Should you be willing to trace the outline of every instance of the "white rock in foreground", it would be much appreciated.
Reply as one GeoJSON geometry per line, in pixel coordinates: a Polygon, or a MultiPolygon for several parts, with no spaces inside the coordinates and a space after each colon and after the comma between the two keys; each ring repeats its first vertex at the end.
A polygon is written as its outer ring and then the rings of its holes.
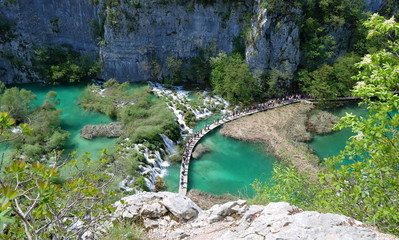
{"type": "Polygon", "coordinates": [[[114,216],[118,218],[122,217],[131,218],[135,216],[143,220],[144,226],[148,232],[149,239],[223,239],[227,240],[238,239],[256,240],[261,239],[275,240],[294,239],[362,240],[372,240],[395,239],[365,227],[363,223],[346,216],[334,214],[324,214],[313,211],[303,211],[296,207],[283,202],[271,203],[267,206],[255,205],[246,205],[246,201],[241,200],[214,206],[208,210],[202,210],[187,197],[178,194],[166,192],[151,193],[143,192],[123,199],[115,204],[117,208],[114,216]]]}

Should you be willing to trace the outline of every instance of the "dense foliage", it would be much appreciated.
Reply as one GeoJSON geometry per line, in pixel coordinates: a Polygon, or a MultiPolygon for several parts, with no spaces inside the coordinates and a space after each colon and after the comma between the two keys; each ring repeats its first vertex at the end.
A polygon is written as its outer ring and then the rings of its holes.
{"type": "Polygon", "coordinates": [[[92,58],[88,54],[83,55],[73,50],[71,46],[67,45],[60,46],[54,45],[48,45],[42,48],[39,48],[34,51],[33,67],[46,81],[54,83],[86,81],[96,77],[99,73],[101,69],[100,63],[92,60],[92,58]]]}
{"type": "Polygon", "coordinates": [[[259,85],[255,77],[250,71],[248,66],[239,54],[234,54],[229,56],[224,53],[220,53],[217,57],[211,59],[212,72],[211,73],[211,84],[213,88],[214,93],[223,97],[227,100],[233,102],[231,103],[236,103],[240,102],[244,103],[248,103],[252,102],[259,93],[259,85]]]}
{"type": "Polygon", "coordinates": [[[129,89],[129,83],[119,83],[112,79],[104,83],[104,90],[99,94],[100,89],[94,86],[88,87],[85,92],[81,97],[79,103],[85,108],[89,110],[94,110],[102,112],[114,118],[123,123],[126,135],[136,142],[143,142],[145,140],[151,143],[161,146],[162,140],[159,134],[164,134],[175,140],[179,137],[179,127],[173,114],[166,106],[163,102],[154,97],[150,92],[150,87],[145,86],[135,89],[129,89]]]}
{"type": "Polygon", "coordinates": [[[60,118],[61,110],[56,108],[59,103],[56,93],[50,91],[47,95],[41,106],[35,106],[34,101],[36,97],[32,92],[24,89],[12,88],[4,89],[0,97],[0,108],[2,111],[6,111],[15,119],[17,123],[27,123],[31,126],[31,130],[28,134],[24,134],[16,140],[11,142],[17,154],[23,153],[26,157],[31,158],[40,159],[42,155],[55,149],[61,149],[70,134],[59,127],[61,122],[60,118]]]}
{"type": "MultiPolygon", "coordinates": [[[[113,209],[107,200],[114,194],[107,188],[112,178],[108,175],[99,171],[87,172],[86,169],[90,163],[90,158],[83,158],[84,165],[77,165],[77,161],[73,159],[67,164],[76,171],[67,178],[60,177],[60,170],[66,166],[61,163],[60,153],[53,153],[52,158],[53,162],[52,166],[38,162],[28,162],[21,160],[9,161],[4,167],[2,159],[0,169],[0,239],[53,239],[56,235],[56,239],[78,239],[87,231],[91,230],[100,222],[107,220],[109,212],[113,209]]],[[[9,137],[9,130],[16,127],[15,122],[7,113],[0,113],[0,138],[9,137]]],[[[25,125],[20,129],[24,133],[30,128],[25,125]]]]}
{"type": "Polygon", "coordinates": [[[333,65],[329,65],[325,64],[321,66],[317,69],[313,71],[309,72],[304,70],[299,73],[302,90],[309,94],[312,97],[323,99],[330,99],[341,96],[346,96],[350,95],[350,91],[357,81],[351,78],[357,73],[357,69],[354,64],[360,60],[360,57],[353,53],[350,53],[346,55],[339,57],[333,65]]]}
{"type": "Polygon", "coordinates": [[[399,96],[394,92],[398,90],[399,78],[399,24],[395,22],[393,18],[387,20],[375,14],[364,24],[371,29],[367,38],[382,36],[386,39],[387,48],[364,56],[356,66],[360,71],[354,79],[358,82],[351,94],[362,97],[362,103],[366,104],[368,112],[367,117],[361,117],[349,114],[335,127],[339,129],[350,127],[355,135],[349,139],[345,148],[339,155],[325,159],[323,171],[319,174],[318,181],[310,181],[295,169],[289,166],[276,166],[274,174],[274,183],[263,185],[258,182],[254,184],[258,194],[255,199],[262,202],[281,200],[291,201],[302,207],[323,210],[347,215],[376,226],[381,230],[399,235],[399,211],[399,137],[398,133],[399,121],[399,96]]]}

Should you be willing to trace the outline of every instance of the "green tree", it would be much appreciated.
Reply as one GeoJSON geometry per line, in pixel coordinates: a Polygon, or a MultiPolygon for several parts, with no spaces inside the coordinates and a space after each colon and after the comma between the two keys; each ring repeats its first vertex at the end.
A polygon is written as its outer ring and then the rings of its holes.
{"type": "MultiPolygon", "coordinates": [[[[90,163],[90,159],[86,157],[82,160],[84,164],[79,166],[74,158],[67,165],[77,170],[66,179],[60,178],[60,169],[68,166],[60,163],[60,152],[54,154],[52,167],[38,162],[28,163],[21,160],[9,161],[7,166],[3,167],[3,159],[1,160],[0,169],[0,239],[54,239],[78,239],[85,231],[93,230],[96,225],[108,219],[109,214],[113,209],[106,199],[114,194],[108,187],[112,180],[110,176],[99,171],[90,172],[86,171],[90,163]]],[[[0,116],[0,137],[4,138],[11,129],[15,127],[15,121],[8,114],[3,112],[0,116]]],[[[29,126],[23,125],[21,131],[29,131],[29,126]]]]}
{"type": "Polygon", "coordinates": [[[34,51],[34,56],[33,65],[35,70],[44,78],[48,81],[53,83],[86,81],[96,77],[101,70],[101,66],[99,62],[93,61],[89,55],[81,55],[77,52],[73,50],[71,46],[64,46],[48,45],[42,48],[39,48],[34,51]]]}
{"type": "Polygon", "coordinates": [[[182,71],[183,67],[183,61],[180,59],[175,58],[171,56],[166,59],[166,66],[168,69],[169,75],[164,81],[165,83],[173,85],[178,84],[180,84],[183,80],[183,75],[182,71]]]}
{"type": "Polygon", "coordinates": [[[335,98],[339,96],[350,96],[350,89],[352,89],[356,82],[352,77],[356,74],[357,70],[354,64],[361,59],[354,53],[350,53],[346,55],[338,58],[336,62],[332,65],[326,65],[328,64],[321,65],[318,69],[309,72],[303,69],[299,74],[299,78],[301,85],[301,89],[308,94],[313,97],[320,99],[331,99],[335,98]]]}
{"type": "Polygon", "coordinates": [[[395,22],[393,18],[387,20],[375,14],[364,24],[370,29],[368,38],[379,37],[383,36],[386,40],[386,48],[363,57],[361,61],[356,65],[360,71],[354,79],[358,81],[352,92],[354,96],[362,97],[362,104],[367,107],[368,113],[366,117],[347,114],[335,128],[340,129],[350,127],[355,134],[348,141],[345,148],[339,155],[325,159],[323,171],[319,174],[318,181],[312,182],[306,178],[306,174],[293,170],[289,167],[283,168],[277,168],[277,174],[274,185],[264,185],[256,183],[255,188],[259,196],[254,199],[265,202],[275,200],[295,200],[299,206],[347,215],[369,224],[376,226],[383,231],[399,235],[399,133],[399,97],[397,93],[399,86],[399,24],[395,22]],[[304,197],[302,192],[310,193],[304,197]]]}
{"type": "Polygon", "coordinates": [[[216,57],[211,59],[212,72],[211,73],[211,84],[213,88],[214,93],[226,98],[229,102],[236,103],[240,102],[244,103],[248,103],[252,102],[259,93],[259,85],[253,74],[250,71],[248,66],[239,54],[234,54],[228,57],[225,53],[221,53],[216,57]]]}
{"type": "Polygon", "coordinates": [[[18,122],[23,122],[27,120],[28,115],[32,113],[34,109],[33,101],[37,98],[32,92],[24,89],[19,89],[14,87],[9,89],[5,89],[0,98],[0,102],[1,110],[7,112],[18,122]]]}
{"type": "MultiPolygon", "coordinates": [[[[0,191],[1,195],[0,200],[0,226],[4,227],[4,223],[8,223],[0,234],[1,239],[51,239],[55,236],[59,239],[78,239],[85,232],[92,229],[95,225],[108,219],[108,214],[114,209],[105,200],[113,194],[107,187],[111,181],[111,177],[105,174],[89,172],[84,169],[77,168],[76,160],[71,161],[70,165],[78,170],[66,179],[60,178],[59,174],[60,170],[56,161],[55,166],[51,167],[38,162],[30,163],[19,160],[14,160],[6,167],[2,171],[0,182],[0,191]]],[[[89,159],[85,159],[85,166],[88,167],[89,159]]],[[[59,159],[59,154],[54,158],[59,159]]]]}
{"type": "MultiPolygon", "coordinates": [[[[60,118],[61,110],[56,108],[59,103],[56,93],[51,91],[48,93],[42,105],[34,109],[34,105],[33,100],[37,98],[32,92],[22,89],[12,88],[10,89],[6,89],[0,99],[0,105],[2,109],[9,111],[11,116],[16,118],[18,124],[25,123],[29,123],[32,130],[24,134],[19,138],[12,141],[12,146],[27,157],[35,157],[40,158],[41,155],[49,151],[56,149],[60,149],[65,143],[70,133],[61,129],[60,126],[61,121],[60,118]]],[[[17,128],[14,132],[20,132],[17,128]]]]}
{"type": "Polygon", "coordinates": [[[360,220],[376,225],[382,230],[399,234],[399,210],[399,137],[398,133],[399,121],[399,96],[394,92],[398,90],[399,78],[399,24],[395,22],[393,18],[387,20],[375,13],[365,24],[370,30],[368,38],[383,35],[388,39],[387,48],[372,54],[364,56],[362,60],[357,66],[361,71],[355,78],[359,81],[353,91],[354,96],[362,97],[362,102],[367,105],[368,113],[367,118],[347,114],[336,128],[341,129],[349,126],[356,135],[350,138],[344,151],[339,155],[326,160],[325,165],[329,171],[325,176],[324,189],[319,200],[319,205],[354,217],[360,220]],[[352,164],[340,165],[344,160],[353,162],[352,164]]]}

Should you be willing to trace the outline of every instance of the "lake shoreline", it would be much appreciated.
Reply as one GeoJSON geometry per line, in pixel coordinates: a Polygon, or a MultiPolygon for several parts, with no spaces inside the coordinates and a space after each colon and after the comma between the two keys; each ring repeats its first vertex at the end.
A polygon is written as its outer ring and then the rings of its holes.
{"type": "Polygon", "coordinates": [[[321,111],[315,112],[313,105],[300,103],[270,110],[239,119],[224,125],[220,132],[225,136],[231,137],[242,141],[257,142],[265,144],[266,151],[273,155],[281,161],[291,163],[297,167],[301,172],[305,172],[315,176],[320,171],[319,166],[320,159],[314,154],[314,151],[305,143],[312,140],[312,134],[309,129],[309,119],[314,118],[319,118],[318,126],[312,126],[313,128],[323,128],[323,134],[331,132],[331,126],[339,119],[331,114],[321,111]]]}

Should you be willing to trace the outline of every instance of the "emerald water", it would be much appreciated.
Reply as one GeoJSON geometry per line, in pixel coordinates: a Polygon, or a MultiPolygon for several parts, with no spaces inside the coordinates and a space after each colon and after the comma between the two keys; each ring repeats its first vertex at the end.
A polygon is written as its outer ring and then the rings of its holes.
{"type": "MultiPolygon", "coordinates": [[[[309,145],[314,149],[317,156],[322,159],[339,154],[340,151],[344,149],[346,142],[350,136],[353,136],[353,134],[349,128],[347,128],[340,131],[337,131],[330,134],[324,135],[315,135],[313,141],[309,145]]],[[[351,103],[343,106],[328,110],[335,115],[341,117],[346,115],[346,113],[352,113],[356,115],[366,116],[366,109],[363,107],[358,107],[357,103],[351,103]]]]}
{"type": "MultiPolygon", "coordinates": [[[[211,148],[212,152],[206,153],[198,159],[192,159],[189,171],[189,189],[196,189],[215,194],[230,193],[234,195],[252,196],[254,193],[250,185],[256,178],[267,182],[271,177],[274,158],[265,152],[261,144],[257,144],[239,141],[224,136],[220,134],[220,129],[217,129],[203,138],[200,142],[211,148]]],[[[353,134],[348,128],[325,135],[315,135],[313,140],[310,145],[321,159],[338,154],[344,148],[346,141],[353,134]]],[[[177,192],[178,190],[180,167],[180,163],[173,163],[168,170],[168,175],[166,181],[169,191],[177,192]]],[[[365,115],[366,111],[364,108],[359,108],[356,102],[328,110],[339,117],[344,116],[346,112],[358,115],[365,115]]],[[[211,123],[214,117],[206,121],[201,121],[196,125],[195,130],[200,129],[206,123],[211,123]]]]}
{"type": "MultiPolygon", "coordinates": [[[[198,189],[205,192],[216,194],[220,194],[229,193],[237,196],[252,197],[254,192],[250,185],[256,179],[267,181],[271,176],[274,159],[272,156],[266,153],[262,144],[258,144],[240,141],[223,136],[220,132],[220,128],[208,134],[199,142],[211,148],[211,152],[206,153],[198,159],[192,159],[190,164],[189,173],[189,189],[198,189]]],[[[180,163],[173,163],[168,169],[168,174],[165,179],[168,187],[167,190],[177,192],[179,183],[180,163]]],[[[205,123],[211,123],[215,117],[213,117],[208,120],[199,122],[194,129],[199,130],[205,123]]]]}
{"type": "MultiPolygon", "coordinates": [[[[57,96],[60,100],[60,105],[56,107],[63,110],[61,117],[61,127],[70,132],[70,136],[66,146],[65,147],[66,152],[77,151],[78,156],[84,154],[87,152],[91,153],[91,157],[94,158],[98,157],[101,149],[106,148],[110,148],[117,139],[105,138],[96,138],[91,140],[87,140],[81,137],[80,136],[80,131],[86,124],[103,124],[112,122],[112,120],[105,115],[97,112],[90,111],[86,111],[76,104],[79,96],[85,89],[85,85],[81,84],[67,85],[41,85],[36,83],[34,84],[27,84],[15,85],[20,88],[24,88],[33,92],[37,96],[36,105],[41,105],[48,91],[53,91],[57,92],[57,96]]],[[[5,150],[7,146],[1,146],[0,151],[5,150]]]]}
{"type": "MultiPolygon", "coordinates": [[[[229,193],[238,196],[251,197],[254,193],[250,185],[256,179],[268,182],[272,173],[272,166],[275,159],[270,155],[266,153],[262,144],[258,144],[240,141],[220,135],[220,128],[210,133],[202,139],[200,143],[204,144],[213,150],[205,154],[198,159],[192,159],[190,164],[189,181],[189,189],[196,189],[215,194],[229,193]]],[[[80,131],[86,124],[102,124],[112,122],[106,115],[95,112],[84,111],[76,102],[79,96],[85,90],[85,85],[58,85],[60,86],[33,84],[24,84],[17,87],[30,90],[37,95],[36,104],[41,104],[49,91],[55,91],[60,101],[59,107],[64,111],[61,116],[62,122],[62,128],[70,132],[70,137],[66,147],[67,153],[75,149],[79,155],[90,152],[93,159],[99,155],[100,150],[104,148],[111,148],[117,139],[99,138],[87,140],[80,137],[80,131]]],[[[346,140],[353,134],[348,128],[344,130],[321,136],[316,136],[310,144],[320,158],[325,158],[338,153],[344,148],[346,140]]],[[[168,174],[165,179],[168,191],[178,192],[180,163],[174,162],[168,169],[168,174]]],[[[364,115],[366,110],[358,107],[354,103],[330,110],[336,115],[343,116],[347,112],[364,115]]],[[[195,130],[202,128],[205,123],[210,123],[218,116],[214,116],[207,120],[201,121],[195,126],[195,130]]],[[[9,145],[3,143],[0,147],[0,153],[4,153],[7,159],[9,145]]]]}

